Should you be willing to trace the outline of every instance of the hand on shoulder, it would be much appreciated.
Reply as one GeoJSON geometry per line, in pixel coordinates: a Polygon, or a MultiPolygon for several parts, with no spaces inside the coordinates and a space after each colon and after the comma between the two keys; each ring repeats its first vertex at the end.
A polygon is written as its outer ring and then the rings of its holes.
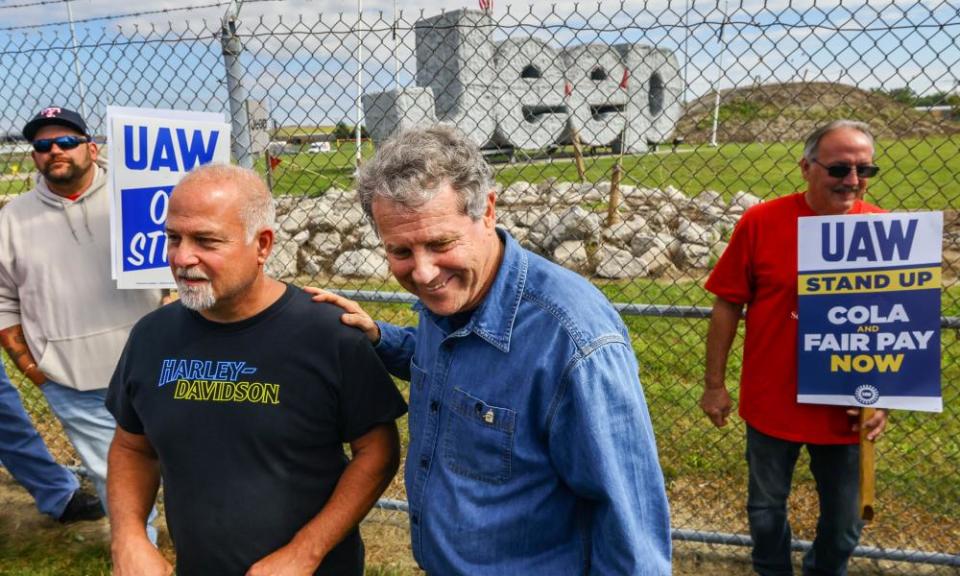
{"type": "Polygon", "coordinates": [[[311,287],[304,287],[303,290],[311,295],[314,302],[324,302],[336,305],[346,312],[341,317],[341,323],[361,330],[375,346],[380,340],[380,329],[370,315],[366,313],[358,303],[342,296],[319,288],[311,287]]]}

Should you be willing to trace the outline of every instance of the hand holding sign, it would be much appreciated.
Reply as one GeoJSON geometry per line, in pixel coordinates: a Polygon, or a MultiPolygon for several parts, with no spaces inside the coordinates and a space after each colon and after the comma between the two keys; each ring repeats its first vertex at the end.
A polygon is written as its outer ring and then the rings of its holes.
{"type": "Polygon", "coordinates": [[[879,407],[937,411],[943,409],[940,388],[940,277],[942,213],[917,213],[801,218],[798,225],[799,242],[798,267],[799,318],[798,357],[798,402],[862,406],[847,411],[855,419],[852,430],[860,432],[860,517],[869,522],[874,517],[874,444],[886,427],[887,411],[879,407]]]}

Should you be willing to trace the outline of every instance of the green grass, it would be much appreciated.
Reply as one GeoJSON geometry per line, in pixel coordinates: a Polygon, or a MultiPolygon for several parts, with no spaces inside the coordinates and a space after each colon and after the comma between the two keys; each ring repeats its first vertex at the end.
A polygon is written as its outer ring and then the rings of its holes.
{"type": "Polygon", "coordinates": [[[109,576],[111,572],[109,550],[106,544],[98,542],[82,542],[70,537],[69,533],[61,529],[54,529],[48,533],[42,534],[36,531],[26,534],[24,530],[18,530],[4,522],[0,522],[0,576],[109,576]]]}
{"type": "MultiPolygon", "coordinates": [[[[692,196],[706,189],[720,192],[728,200],[738,191],[747,191],[761,197],[779,196],[803,189],[805,185],[797,165],[802,149],[800,142],[789,144],[778,143],[727,144],[714,148],[708,146],[682,147],[680,153],[630,155],[623,157],[624,181],[635,186],[664,188],[672,185],[692,196]]],[[[878,142],[876,163],[881,166],[881,174],[871,182],[868,192],[869,199],[888,209],[935,210],[960,206],[960,184],[955,177],[960,171],[960,136],[878,142]]],[[[577,175],[572,160],[565,159],[549,163],[503,167],[498,170],[498,180],[502,182],[521,180],[537,182],[549,177],[564,181],[576,181],[577,175]]],[[[586,158],[586,179],[590,182],[610,180],[615,157],[586,158]]]]}
{"type": "MultiPolygon", "coordinates": [[[[313,154],[305,152],[280,156],[281,162],[273,171],[273,190],[275,195],[293,195],[316,196],[321,195],[331,188],[351,189],[354,185],[356,144],[345,142],[331,151],[313,154]]],[[[366,159],[372,157],[374,152],[372,144],[364,142],[361,149],[362,158],[366,159]]],[[[261,155],[256,162],[255,169],[263,175],[265,172],[265,160],[261,155]]]]}
{"type": "MultiPolygon", "coordinates": [[[[680,153],[628,155],[623,158],[625,184],[648,187],[673,186],[693,196],[704,190],[715,190],[729,200],[737,191],[744,190],[761,197],[779,196],[804,188],[804,183],[796,164],[801,152],[801,143],[724,144],[715,149],[708,146],[682,147],[680,153]]],[[[887,209],[938,210],[960,206],[960,182],[955,178],[960,171],[960,136],[878,142],[876,163],[883,169],[869,187],[869,198],[887,209]]],[[[355,144],[346,142],[330,153],[283,155],[273,174],[274,193],[313,196],[321,195],[332,186],[350,190],[354,185],[355,144]]],[[[577,181],[578,177],[572,158],[553,159],[547,158],[531,164],[500,164],[495,167],[498,181],[506,184],[519,180],[539,182],[549,177],[564,181],[577,181]]],[[[586,157],[586,179],[591,182],[609,180],[616,160],[614,156],[586,157]]],[[[0,181],[0,194],[20,193],[30,188],[27,180],[0,181]]],[[[33,170],[28,158],[0,159],[0,173],[9,175],[11,163],[19,163],[21,172],[33,170]]],[[[364,142],[361,156],[368,160],[374,153],[372,145],[364,142]]],[[[263,156],[257,158],[255,169],[265,174],[263,156]]]]}

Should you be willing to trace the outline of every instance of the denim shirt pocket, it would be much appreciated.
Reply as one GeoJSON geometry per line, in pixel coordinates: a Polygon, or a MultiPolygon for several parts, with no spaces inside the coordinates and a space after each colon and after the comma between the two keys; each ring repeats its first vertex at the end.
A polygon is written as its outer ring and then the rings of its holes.
{"type": "Polygon", "coordinates": [[[455,387],[451,393],[447,426],[444,444],[444,460],[449,469],[465,477],[500,485],[510,480],[514,434],[517,413],[512,409],[494,406],[455,387]]]}

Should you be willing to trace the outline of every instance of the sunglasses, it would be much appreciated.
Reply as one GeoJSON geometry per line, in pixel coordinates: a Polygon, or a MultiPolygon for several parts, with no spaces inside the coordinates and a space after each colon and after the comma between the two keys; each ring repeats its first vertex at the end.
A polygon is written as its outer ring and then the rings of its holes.
{"type": "Polygon", "coordinates": [[[33,148],[36,152],[45,153],[50,152],[54,143],[63,151],[74,149],[81,144],[89,142],[90,138],[68,135],[55,138],[36,139],[32,143],[33,148]]]}
{"type": "Polygon", "coordinates": [[[842,164],[826,165],[813,158],[813,162],[826,169],[829,176],[835,178],[842,179],[848,176],[851,171],[855,169],[858,179],[869,178],[876,176],[880,169],[877,165],[858,165],[854,166],[842,164]]]}

